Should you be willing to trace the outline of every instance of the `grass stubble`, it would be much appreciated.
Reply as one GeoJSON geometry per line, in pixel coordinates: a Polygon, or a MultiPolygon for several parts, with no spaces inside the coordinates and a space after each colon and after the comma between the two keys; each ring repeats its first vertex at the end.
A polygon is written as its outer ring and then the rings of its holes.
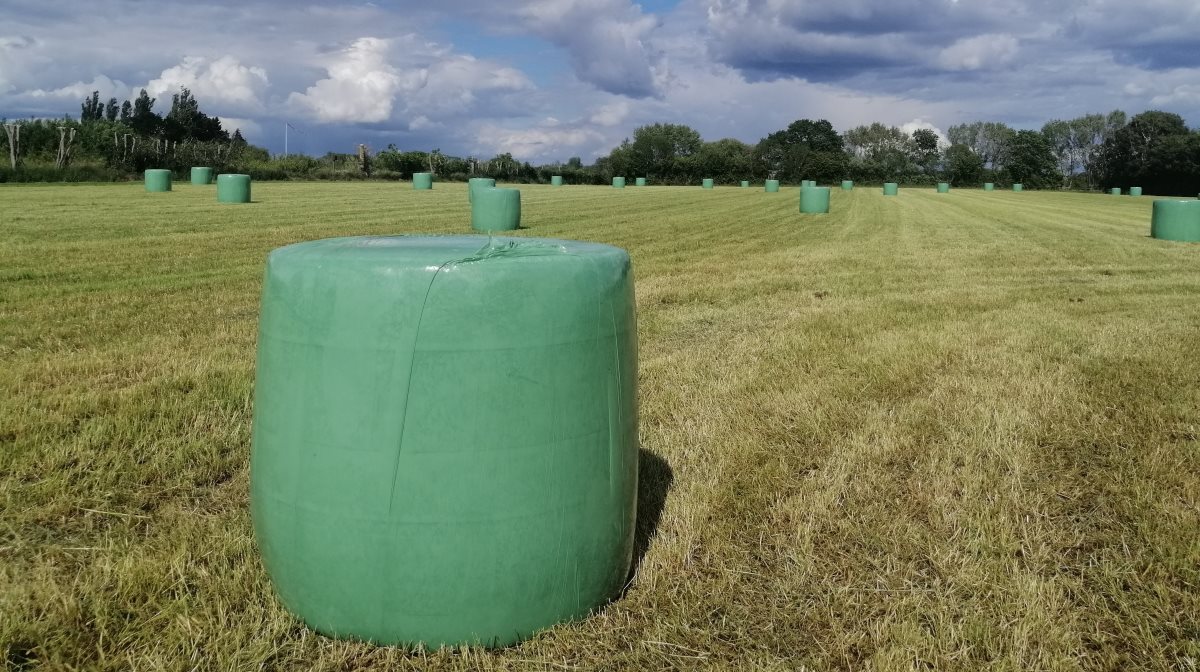
{"type": "Polygon", "coordinates": [[[904,189],[895,199],[866,188],[834,193],[832,215],[799,216],[794,188],[770,195],[756,189],[523,187],[525,235],[600,241],[629,249],[635,263],[640,339],[641,446],[661,466],[647,471],[641,497],[665,503],[658,520],[641,519],[648,546],[625,595],[585,621],[553,628],[514,648],[410,651],[321,638],[279,607],[257,557],[248,514],[248,464],[257,305],[265,253],[283,244],[338,235],[465,232],[469,219],[463,185],[440,184],[430,193],[391,184],[260,183],[251,206],[218,206],[210,189],[181,184],[170,194],[143,194],[140,185],[0,188],[0,656],[11,669],[815,670],[1197,670],[1200,652],[1200,246],[1147,239],[1150,201],[1089,195],[904,189]]]}

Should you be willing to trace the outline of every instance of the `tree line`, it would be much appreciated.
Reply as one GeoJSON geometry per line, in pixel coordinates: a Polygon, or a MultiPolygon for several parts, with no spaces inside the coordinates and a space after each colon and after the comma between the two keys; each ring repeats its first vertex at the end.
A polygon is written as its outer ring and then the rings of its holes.
{"type": "Polygon", "coordinates": [[[799,119],[752,144],[729,138],[706,142],[698,131],[684,124],[658,123],[641,126],[607,155],[586,166],[580,157],[537,166],[504,153],[485,159],[447,155],[439,151],[402,150],[393,144],[375,152],[360,144],[355,152],[271,157],[265,149],[249,145],[238,131],[227,133],[218,117],[206,115],[188,88],[179,89],[164,116],[153,111],[157,101],[143,89],[134,100],[101,99],[97,91],[82,102],[79,119],[4,121],[9,168],[0,168],[0,180],[129,179],[150,167],[172,169],[182,174],[193,165],[209,165],[221,172],[243,172],[257,179],[410,179],[413,172],[432,172],[443,180],[464,180],[477,175],[513,182],[540,183],[560,174],[568,184],[608,184],[613,176],[646,177],[654,184],[695,184],[706,177],[730,185],[742,180],[778,179],[791,184],[807,178],[830,184],[847,178],[862,183],[932,184],[943,180],[962,187],[990,181],[1002,185],[1019,182],[1032,189],[1103,189],[1141,185],[1147,194],[1194,195],[1200,190],[1200,131],[1189,129],[1180,115],[1151,110],[1129,117],[1121,111],[1046,122],[1040,130],[1017,130],[1001,122],[978,121],[950,126],[945,139],[928,129],[906,130],[876,122],[838,132],[828,120],[799,119]]]}
{"type": "Polygon", "coordinates": [[[613,175],[644,176],[659,184],[693,184],[707,176],[729,184],[744,179],[777,179],[793,183],[807,178],[830,184],[845,179],[871,183],[891,181],[909,184],[932,184],[943,180],[962,187],[991,181],[1002,185],[1020,182],[1033,189],[1104,189],[1140,185],[1149,193],[1165,195],[1195,195],[1200,189],[1200,131],[1190,130],[1180,115],[1150,110],[1129,118],[1121,111],[1047,122],[1041,130],[1017,130],[999,122],[978,121],[951,126],[944,141],[929,128],[911,132],[879,123],[859,126],[839,134],[827,120],[800,119],[750,145],[731,138],[706,143],[697,131],[685,125],[662,123],[642,126],[598,163],[596,168],[613,175]]]}

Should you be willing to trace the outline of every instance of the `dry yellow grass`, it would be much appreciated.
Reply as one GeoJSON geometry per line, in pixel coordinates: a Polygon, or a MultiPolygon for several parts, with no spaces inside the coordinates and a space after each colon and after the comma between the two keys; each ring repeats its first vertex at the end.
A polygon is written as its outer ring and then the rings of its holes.
{"type": "Polygon", "coordinates": [[[729,188],[523,188],[526,235],[596,240],[626,247],[634,258],[640,321],[643,557],[627,594],[591,619],[551,629],[510,650],[410,652],[318,637],[278,607],[253,547],[247,502],[250,405],[258,294],[265,253],[281,244],[334,235],[466,231],[465,186],[440,184],[430,193],[390,184],[262,184],[250,206],[218,206],[210,189],[179,185],[173,194],[144,194],[139,186],[0,187],[0,653],[14,669],[826,670],[1196,670],[1200,654],[1200,246],[1148,240],[1149,201],[1090,195],[914,190],[884,199],[876,188],[834,193],[833,215],[799,216],[794,189],[775,194],[729,188]]]}

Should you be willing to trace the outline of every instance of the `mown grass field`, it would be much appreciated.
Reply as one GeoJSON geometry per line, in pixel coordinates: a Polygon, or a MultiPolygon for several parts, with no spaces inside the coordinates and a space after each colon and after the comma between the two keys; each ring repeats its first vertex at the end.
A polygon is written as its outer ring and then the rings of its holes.
{"type": "Polygon", "coordinates": [[[140,185],[0,187],[0,652],[11,669],[187,670],[310,669],[579,670],[1196,670],[1200,665],[1200,245],[1149,240],[1150,200],[1096,195],[902,189],[899,198],[882,198],[877,187],[834,193],[831,216],[798,216],[795,190],[667,188],[523,187],[524,234],[614,243],[631,251],[637,278],[643,466],[641,533],[648,546],[626,594],[590,620],[551,629],[514,649],[410,652],[318,637],[279,607],[257,558],[248,511],[248,465],[256,317],[265,254],[283,244],[337,235],[467,231],[469,219],[464,185],[439,184],[433,192],[413,192],[407,185],[259,183],[250,206],[219,206],[211,189],[178,184],[173,194],[145,194],[140,185]]]}

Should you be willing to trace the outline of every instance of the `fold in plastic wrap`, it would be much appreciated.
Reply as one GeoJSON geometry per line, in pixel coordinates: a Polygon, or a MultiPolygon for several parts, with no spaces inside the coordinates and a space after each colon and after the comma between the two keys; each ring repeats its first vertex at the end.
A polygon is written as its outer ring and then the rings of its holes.
{"type": "Polygon", "coordinates": [[[251,502],[255,533],[264,564],[284,605],[320,633],[384,643],[435,646],[469,643],[493,646],[511,644],[553,624],[583,617],[621,591],[630,566],[635,519],[637,470],[637,351],[632,270],[627,252],[607,245],[540,239],[397,236],[329,239],[284,247],[269,254],[265,277],[259,333],[251,470],[251,502]]]}

